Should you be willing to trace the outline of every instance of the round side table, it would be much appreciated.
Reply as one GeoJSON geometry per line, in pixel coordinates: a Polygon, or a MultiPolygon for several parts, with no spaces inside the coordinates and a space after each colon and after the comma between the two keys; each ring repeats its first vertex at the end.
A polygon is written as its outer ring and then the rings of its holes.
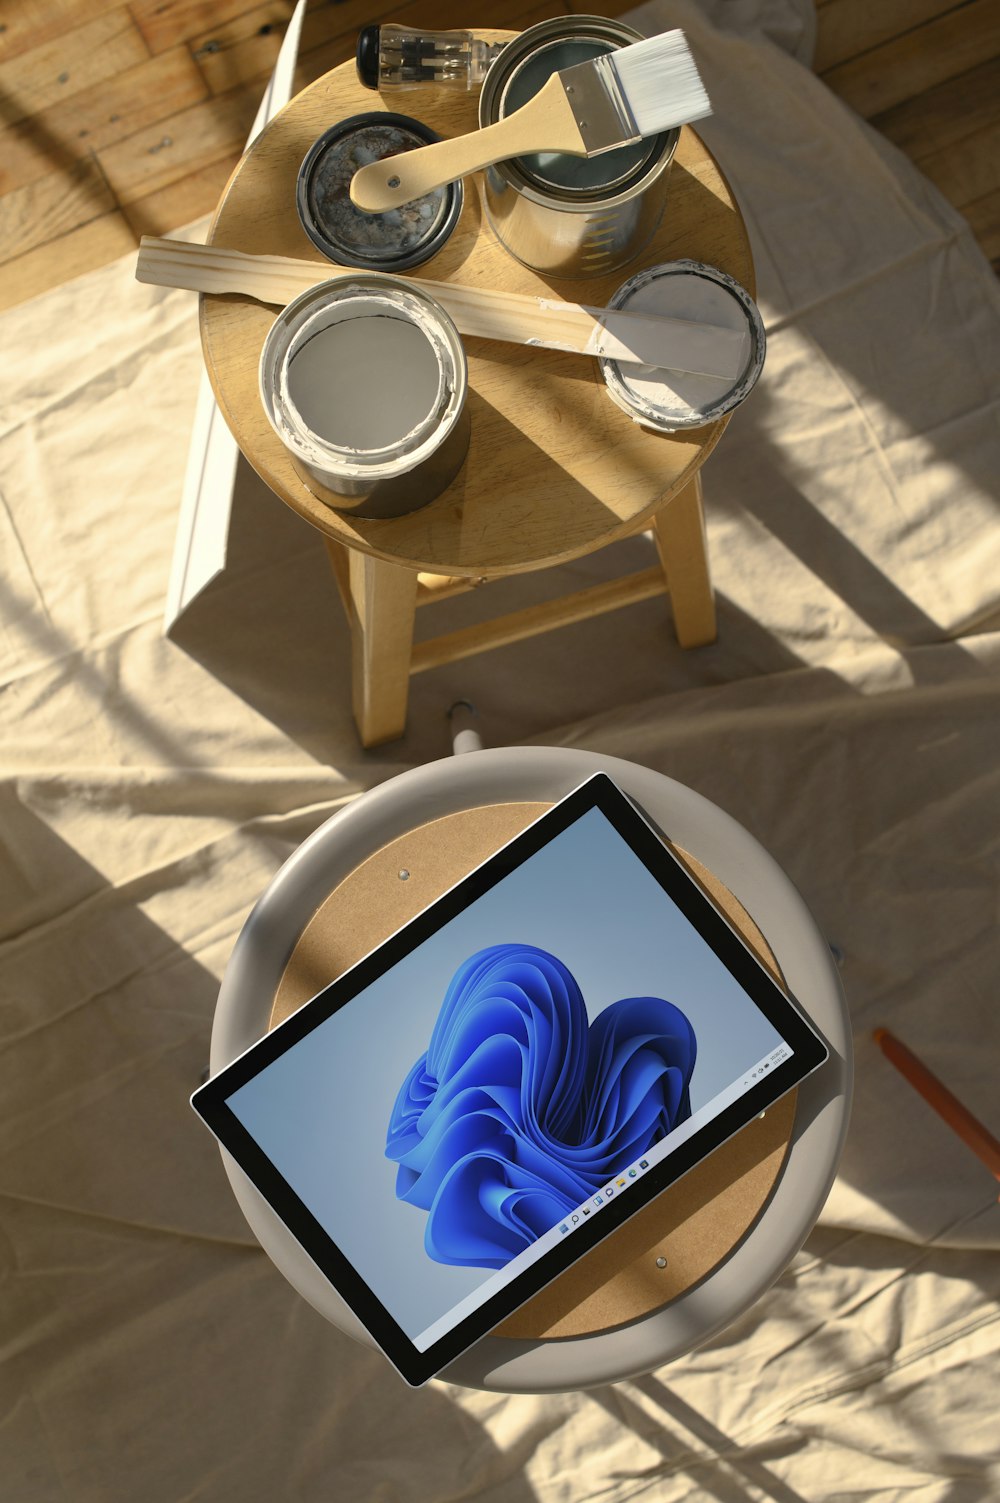
{"type": "MultiPolygon", "coordinates": [[[[611,402],[596,362],[584,356],[468,338],[472,443],[457,479],[428,506],[400,519],[365,520],[337,513],[309,492],[266,419],[258,393],[256,365],[275,311],[246,296],[202,297],[201,328],[205,359],[218,403],[244,455],[277,495],[323,533],[351,625],[354,645],[354,709],[362,741],[370,746],[403,733],[410,674],[669,590],[680,645],[699,646],[715,638],[715,615],[706,552],[699,469],[724,432],[728,418],[669,437],[643,429],[611,402]],[[496,578],[563,563],[646,528],[653,529],[662,566],[412,646],[415,608],[496,578]]],[[[594,279],[550,282],[512,259],[486,224],[475,181],[469,179],[460,224],[442,250],[410,276],[599,305],[639,269],[685,256],[713,264],[754,292],[754,273],[746,229],[725,177],[694,131],[684,127],[671,169],[665,218],[650,242],[629,265],[594,279]]],[[[300,257],[325,264],[299,224],[295,204],[297,171],[311,144],[332,122],[386,106],[357,83],[352,64],[343,64],[302,92],[272,121],[243,157],[226,188],[210,232],[210,243],[242,251],[300,257]]],[[[424,88],[407,94],[405,109],[446,137],[475,128],[475,101],[455,92],[424,88]]]]}
{"type": "MultiPolygon", "coordinates": [[[[749,1308],[782,1272],[813,1226],[833,1182],[846,1134],[851,1092],[851,1032],[839,978],[828,947],[793,885],[759,843],[719,808],[669,778],[628,762],[565,748],[514,748],[470,753],[407,772],[366,793],[319,828],[280,870],[244,925],[223,979],[212,1033],[211,1068],[216,1073],[291,1010],[453,881],[455,859],[444,829],[473,830],[481,848],[461,850],[467,871],[544,807],[601,769],[637,800],[687,857],[765,959],[770,959],[822,1032],[832,1052],[828,1062],[755,1122],[633,1218],[501,1327],[448,1367],[441,1377],[462,1384],[509,1392],[542,1392],[594,1386],[646,1373],[703,1343],[749,1308]],[[362,934],[353,933],[353,914],[335,901],[353,888],[362,934]],[[403,899],[398,878],[401,850],[414,880],[403,899]],[[668,1255],[665,1274],[656,1263],[661,1249],[668,1255]]],[[[234,1192],[258,1240],[295,1288],[327,1318],[358,1339],[370,1343],[368,1335],[237,1166],[223,1154],[234,1192]]]]}

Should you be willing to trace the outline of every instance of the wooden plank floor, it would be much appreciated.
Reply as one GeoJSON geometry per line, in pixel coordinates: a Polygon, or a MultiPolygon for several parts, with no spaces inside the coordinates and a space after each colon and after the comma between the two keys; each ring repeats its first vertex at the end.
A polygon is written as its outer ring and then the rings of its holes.
{"type": "MultiPolygon", "coordinates": [[[[212,209],[241,149],[294,4],[288,0],[4,0],[0,17],[0,307],[9,306],[129,251],[143,233],[164,234],[212,209]]],[[[1000,270],[1000,0],[818,0],[817,71],[834,91],[911,157],[970,222],[985,253],[1000,270]]],[[[359,27],[379,18],[426,26],[467,25],[469,8],[455,0],[404,0],[392,11],[372,0],[312,0],[304,25],[299,87],[353,54],[359,27]]],[[[570,7],[527,0],[496,0],[487,8],[490,24],[517,29],[570,7]]],[[[621,15],[633,0],[609,0],[604,13],[621,15]]],[[[594,13],[586,0],[571,8],[594,13]]]]}

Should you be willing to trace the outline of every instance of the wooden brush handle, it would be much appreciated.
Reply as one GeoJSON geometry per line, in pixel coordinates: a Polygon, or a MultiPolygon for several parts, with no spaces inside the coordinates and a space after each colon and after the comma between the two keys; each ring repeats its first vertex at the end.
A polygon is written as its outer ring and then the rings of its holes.
{"type": "MultiPolygon", "coordinates": [[[[446,309],[462,334],[696,372],[732,381],[742,373],[749,353],[749,334],[696,323],[542,299],[519,294],[464,287],[458,284],[408,277],[408,281],[428,292],[446,309]]],[[[281,306],[318,283],[357,276],[357,270],[320,262],[269,255],[259,255],[183,241],[142,237],[135,275],[140,282],[213,294],[238,293],[281,306]]]]}
{"type": "Polygon", "coordinates": [[[389,211],[491,163],[543,149],[587,155],[583,139],[559,76],[554,74],[533,99],[507,118],[469,134],[405,152],[365,166],[353,176],[349,194],[356,207],[372,213],[389,211]]]}
{"type": "Polygon", "coordinates": [[[264,303],[283,306],[308,289],[322,282],[354,274],[350,270],[322,262],[271,255],[256,255],[235,250],[177,240],[142,236],[136,266],[136,280],[148,284],[186,289],[209,294],[235,293],[253,297],[264,303]]]}

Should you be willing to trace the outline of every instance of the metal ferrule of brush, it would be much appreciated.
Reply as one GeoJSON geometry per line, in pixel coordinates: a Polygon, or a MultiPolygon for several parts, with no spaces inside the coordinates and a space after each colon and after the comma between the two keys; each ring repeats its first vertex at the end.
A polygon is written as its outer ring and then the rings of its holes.
{"type": "Polygon", "coordinates": [[[611,54],[566,69],[560,74],[588,155],[595,155],[643,139],[623,89],[611,54]]]}

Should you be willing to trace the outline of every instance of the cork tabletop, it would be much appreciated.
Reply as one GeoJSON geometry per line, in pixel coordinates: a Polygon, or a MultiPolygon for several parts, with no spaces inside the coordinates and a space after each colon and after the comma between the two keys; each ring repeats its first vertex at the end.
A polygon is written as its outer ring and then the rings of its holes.
{"type": "MultiPolygon", "coordinates": [[[[783,1166],[793,1130],[797,1093],[793,1090],[657,1197],[505,1321],[493,1335],[522,1340],[559,1340],[613,1329],[654,1312],[704,1279],[734,1250],[762,1214],[783,1166]]],[[[269,1027],[276,1025],[546,811],[548,803],[490,804],[453,813],[418,826],[375,852],[337,885],[306,924],[288,961],[273,1002],[269,1027]]],[[[734,896],[692,857],[675,846],[674,850],[778,980],[777,964],[759,930],[734,896]]]]}
{"type": "MultiPolygon", "coordinates": [[[[276,311],[242,295],[201,298],[201,334],[206,363],[218,403],[245,456],[276,495],[327,536],[380,559],[429,573],[486,578],[532,570],[578,557],[634,532],[689,481],[722,435],[729,418],[677,435],[650,434],[616,406],[606,392],[597,361],[588,357],[467,337],[472,435],[468,457],[456,480],[434,502],[408,516],[387,520],[348,519],[326,506],[307,490],[265,417],[257,389],[258,356],[276,311]]],[[[755,283],[747,233],[733,196],[714,158],[692,129],[683,128],[672,167],[661,228],[634,261],[612,273],[588,280],[549,280],[523,267],[502,247],[484,219],[477,178],[466,179],[465,204],[458,227],[441,251],[409,275],[601,306],[631,276],[645,267],[680,258],[699,259],[731,275],[753,294],[755,283]]],[[[326,264],[299,224],[294,201],[298,168],[314,140],[332,124],[353,114],[387,109],[380,97],[357,83],[353,62],[340,65],[301,93],[273,120],[245,154],[227,186],[209,233],[210,243],[243,251],[300,257],[326,264]]],[[[394,105],[448,137],[476,128],[476,98],[442,89],[417,88],[394,105]]],[[[512,33],[486,30],[487,37],[505,41],[512,33]]]]}

